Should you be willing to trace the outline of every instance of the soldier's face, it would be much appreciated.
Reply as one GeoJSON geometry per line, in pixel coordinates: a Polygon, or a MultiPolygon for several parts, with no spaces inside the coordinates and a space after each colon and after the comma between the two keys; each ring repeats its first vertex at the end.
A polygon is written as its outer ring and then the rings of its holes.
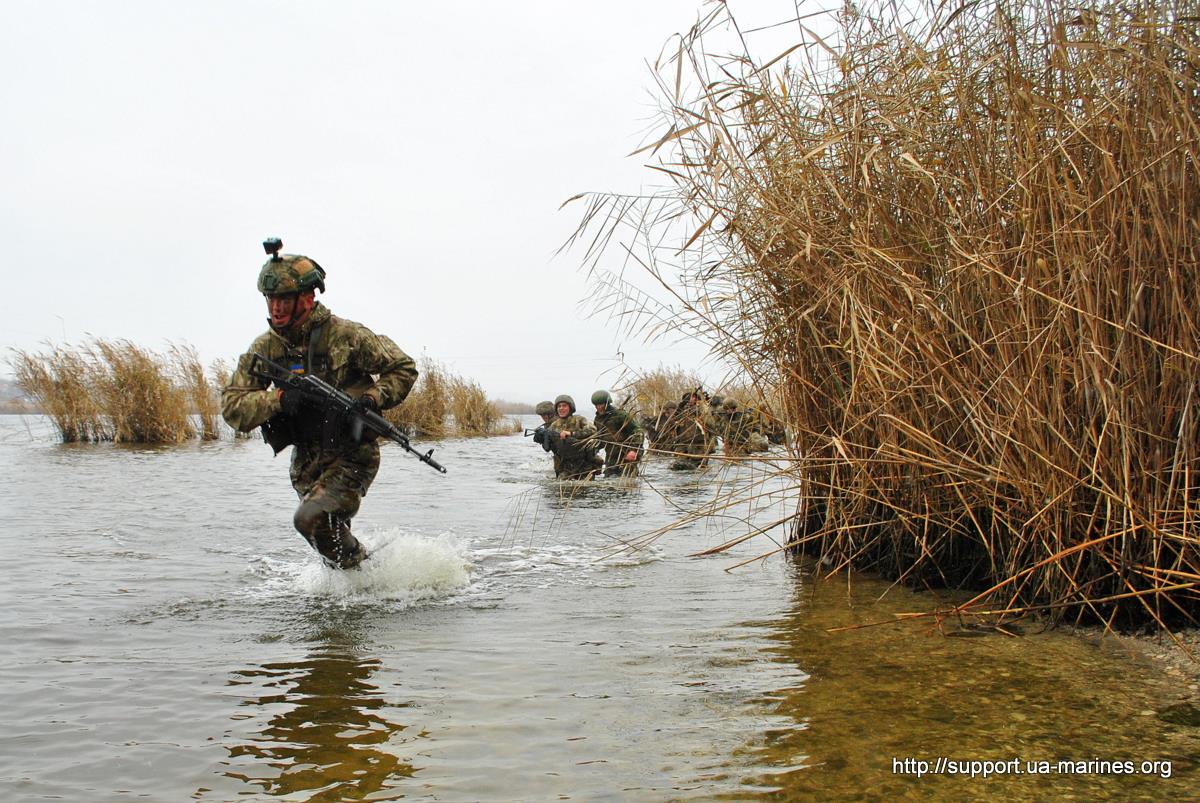
{"type": "Polygon", "coordinates": [[[597,414],[604,414],[607,409],[607,403],[600,403],[595,405],[595,409],[597,414]]]}
{"type": "Polygon", "coordinates": [[[292,294],[287,295],[269,295],[265,297],[271,324],[279,328],[288,324],[294,311],[298,295],[292,294]]]}
{"type": "Polygon", "coordinates": [[[277,327],[284,327],[295,321],[301,321],[313,307],[315,299],[314,293],[309,292],[297,294],[269,295],[265,297],[271,324],[277,327]]]}
{"type": "Polygon", "coordinates": [[[570,405],[566,402],[561,402],[556,405],[556,411],[559,418],[567,418],[570,414],[570,405]]]}

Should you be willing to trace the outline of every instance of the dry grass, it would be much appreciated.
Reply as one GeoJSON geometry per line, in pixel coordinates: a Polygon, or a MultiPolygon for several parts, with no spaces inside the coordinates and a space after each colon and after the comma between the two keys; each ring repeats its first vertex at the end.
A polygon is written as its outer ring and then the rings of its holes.
{"type": "Polygon", "coordinates": [[[421,358],[418,382],[405,401],[400,406],[387,410],[384,417],[410,434],[436,439],[448,436],[472,437],[508,434],[515,431],[499,409],[496,403],[490,401],[477,383],[454,374],[443,365],[428,358],[421,358]]]}
{"type": "Polygon", "coordinates": [[[178,443],[193,436],[194,431],[189,419],[190,407],[188,390],[175,380],[172,362],[128,341],[122,340],[96,340],[90,350],[90,364],[94,368],[90,383],[107,420],[111,423],[114,441],[133,443],[178,443]]]}
{"type": "Polygon", "coordinates": [[[16,351],[12,360],[16,382],[54,424],[64,443],[112,440],[113,431],[94,395],[90,384],[95,374],[87,353],[60,345],[42,353],[16,351]]]}
{"type": "Polygon", "coordinates": [[[630,224],[654,281],[672,289],[671,307],[598,270],[604,304],[635,332],[701,335],[756,385],[779,388],[782,412],[795,436],[790,476],[803,500],[792,539],[835,569],[866,567],[914,583],[966,585],[987,589],[970,607],[1079,614],[1103,621],[1195,621],[1200,609],[1200,433],[1196,420],[1200,335],[1195,309],[1200,241],[1200,51],[1196,1],[1093,3],[1088,8],[1013,0],[988,0],[972,5],[876,3],[832,17],[838,32],[817,42],[812,23],[796,28],[798,48],[776,61],[707,55],[705,38],[735,23],[722,6],[681,41],[672,63],[663,65],[664,136],[653,144],[674,186],[648,203],[620,196],[592,196],[582,229],[602,227],[586,257],[593,261],[618,230],[606,217],[630,224]],[[672,236],[684,245],[674,265],[655,246],[672,236]]]}
{"type": "Polygon", "coordinates": [[[183,345],[175,345],[170,348],[169,357],[176,374],[177,381],[186,393],[192,410],[199,420],[199,437],[204,440],[215,440],[219,438],[221,418],[220,413],[220,388],[225,386],[213,381],[214,377],[204,371],[194,347],[183,345]]]}
{"type": "Polygon", "coordinates": [[[178,443],[196,434],[190,420],[192,395],[198,363],[192,350],[177,346],[165,357],[123,340],[95,340],[89,345],[78,347],[58,346],[40,354],[17,351],[14,360],[17,382],[57,427],[64,442],[87,441],[109,441],[139,443],[178,443]]]}
{"type": "Polygon", "coordinates": [[[624,409],[650,415],[659,412],[663,407],[676,405],[685,393],[703,387],[702,381],[693,373],[678,367],[665,367],[660,365],[657,369],[643,372],[628,370],[622,381],[611,392],[616,403],[624,409]]]}

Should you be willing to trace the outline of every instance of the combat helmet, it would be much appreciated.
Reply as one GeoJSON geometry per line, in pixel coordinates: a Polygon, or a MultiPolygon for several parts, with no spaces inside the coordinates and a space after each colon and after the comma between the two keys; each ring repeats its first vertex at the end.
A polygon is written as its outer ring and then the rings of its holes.
{"type": "Polygon", "coordinates": [[[591,403],[594,405],[605,404],[611,406],[612,402],[611,394],[607,390],[601,389],[595,391],[591,396],[591,403]]]}
{"type": "Polygon", "coordinates": [[[559,404],[565,402],[569,405],[570,413],[573,414],[576,412],[576,406],[571,396],[566,394],[561,394],[555,398],[554,404],[556,409],[559,404]]]}
{"type": "Polygon", "coordinates": [[[270,238],[263,243],[265,251],[272,256],[263,265],[258,276],[257,287],[259,292],[264,295],[282,295],[318,289],[323,293],[325,289],[324,279],[327,272],[312,259],[301,255],[279,254],[283,242],[277,238],[270,238]]]}
{"type": "Polygon", "coordinates": [[[553,416],[555,413],[555,404],[548,400],[537,403],[535,407],[535,413],[540,416],[553,416]]]}

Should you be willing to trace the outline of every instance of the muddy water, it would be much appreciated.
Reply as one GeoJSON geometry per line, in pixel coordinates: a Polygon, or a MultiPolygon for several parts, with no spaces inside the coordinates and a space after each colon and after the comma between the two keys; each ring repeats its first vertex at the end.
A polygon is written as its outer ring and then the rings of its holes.
{"type": "Polygon", "coordinates": [[[355,527],[375,553],[362,572],[341,574],[323,569],[289,527],[293,501],[283,462],[256,440],[157,449],[58,445],[44,420],[0,416],[0,538],[6,569],[0,596],[0,800],[391,800],[958,799],[999,795],[1017,799],[1186,797],[1196,789],[1197,733],[1159,716],[1172,692],[1122,653],[1052,633],[949,639],[927,624],[828,633],[828,629],[934,606],[929,594],[910,594],[867,580],[816,582],[792,561],[776,556],[730,572],[725,569],[772,547],[762,538],[710,559],[685,557],[776,517],[789,503],[784,492],[717,519],[681,527],[636,551],[614,554],[617,547],[730,489],[731,479],[676,474],[654,464],[636,486],[554,484],[542,451],[521,437],[445,442],[436,454],[451,471],[444,478],[391,447],[355,527]],[[1030,774],[1036,761],[1171,761],[1137,777],[1094,771],[1030,774]],[[988,778],[931,773],[938,759],[1019,762],[988,778]]]}

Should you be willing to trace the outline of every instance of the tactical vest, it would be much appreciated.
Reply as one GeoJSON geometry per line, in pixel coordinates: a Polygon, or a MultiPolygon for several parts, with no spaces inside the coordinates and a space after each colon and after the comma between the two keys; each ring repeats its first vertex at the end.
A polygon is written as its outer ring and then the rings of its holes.
{"type": "MultiPolygon", "coordinates": [[[[289,445],[326,450],[339,450],[349,443],[349,423],[339,410],[323,409],[304,402],[293,416],[280,412],[262,425],[263,437],[277,454],[289,445]]],[[[280,362],[294,372],[316,376],[335,385],[330,374],[328,332],[334,321],[332,315],[329,321],[313,327],[310,331],[307,346],[289,346],[281,356],[280,362]]]]}

